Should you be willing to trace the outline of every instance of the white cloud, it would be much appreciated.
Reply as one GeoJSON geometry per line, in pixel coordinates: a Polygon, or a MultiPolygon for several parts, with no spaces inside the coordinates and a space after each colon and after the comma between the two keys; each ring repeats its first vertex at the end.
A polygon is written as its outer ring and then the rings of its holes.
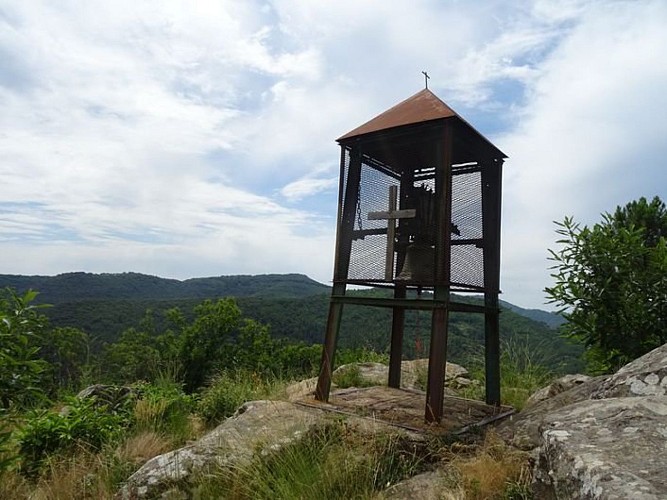
{"type": "Polygon", "coordinates": [[[334,189],[338,186],[338,179],[334,177],[335,178],[303,178],[288,184],[281,189],[281,194],[286,198],[292,201],[300,200],[305,197],[312,196],[323,191],[328,191],[334,189]]]}
{"type": "Polygon", "coordinates": [[[431,88],[456,109],[464,108],[492,123],[497,145],[509,155],[505,178],[503,285],[508,300],[538,306],[546,278],[546,249],[554,239],[551,221],[570,213],[587,222],[636,196],[659,194],[666,180],[660,165],[665,152],[665,65],[661,63],[667,17],[663,1],[601,0],[440,2],[425,0],[404,4],[377,0],[324,2],[305,0],[246,1],[50,2],[44,1],[0,2],[0,242],[5,272],[33,274],[72,271],[136,271],[176,277],[255,272],[303,272],[326,282],[332,272],[338,153],[334,139],[422,88],[421,70],[429,70],[431,88]]]}
{"type": "Polygon", "coordinates": [[[517,115],[517,127],[498,141],[511,157],[505,170],[504,281],[509,297],[520,297],[523,302],[539,306],[539,293],[549,282],[546,266],[547,247],[555,248],[554,221],[570,215],[587,224],[600,220],[599,214],[642,196],[665,195],[666,177],[662,163],[667,147],[662,139],[667,133],[667,115],[658,110],[667,109],[667,67],[660,62],[662,48],[667,46],[667,6],[662,2],[616,2],[601,8],[594,6],[586,10],[568,35],[541,65],[541,74],[530,87],[529,99],[517,115]]]}

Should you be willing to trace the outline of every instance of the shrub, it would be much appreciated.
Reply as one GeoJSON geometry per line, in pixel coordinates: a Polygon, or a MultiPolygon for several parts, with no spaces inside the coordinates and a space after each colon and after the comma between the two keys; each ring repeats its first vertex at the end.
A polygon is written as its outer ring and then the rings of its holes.
{"type": "Polygon", "coordinates": [[[135,430],[142,432],[151,431],[167,435],[173,438],[174,442],[181,442],[191,437],[191,425],[190,416],[196,407],[196,396],[185,394],[180,384],[164,382],[160,384],[145,384],[138,386],[141,397],[134,406],[133,414],[135,430]]]}
{"type": "Polygon", "coordinates": [[[232,415],[242,404],[248,401],[274,396],[284,390],[285,382],[271,377],[263,377],[254,372],[240,371],[230,372],[224,371],[212,380],[208,387],[202,392],[198,406],[198,412],[208,424],[213,424],[232,415]]]}
{"type": "Polygon", "coordinates": [[[0,407],[5,408],[16,407],[21,408],[37,400],[42,400],[46,397],[41,384],[47,365],[43,360],[39,359],[39,344],[41,333],[46,324],[46,318],[37,312],[38,307],[31,304],[38,294],[31,290],[20,296],[14,290],[7,288],[0,295],[0,407]]]}
{"type": "Polygon", "coordinates": [[[250,463],[242,467],[224,468],[201,481],[195,491],[202,497],[209,498],[261,499],[342,498],[369,498],[376,492],[424,469],[425,462],[411,442],[397,436],[378,436],[370,438],[356,433],[341,422],[334,422],[311,429],[299,439],[283,445],[278,449],[256,454],[250,463]]]}
{"type": "MultiPolygon", "coordinates": [[[[502,403],[513,407],[517,410],[521,410],[527,400],[534,392],[550,383],[553,378],[553,374],[545,368],[544,364],[537,354],[526,344],[515,342],[508,342],[503,344],[500,361],[501,377],[501,397],[502,403]]],[[[484,366],[482,360],[477,360],[471,367],[471,373],[475,379],[480,380],[481,384],[474,384],[460,391],[462,396],[473,399],[484,400],[484,366]]]]}
{"type": "Polygon", "coordinates": [[[72,398],[68,400],[68,406],[60,412],[50,411],[34,411],[27,416],[24,426],[19,433],[19,452],[23,470],[29,473],[37,472],[46,457],[54,454],[70,452],[78,448],[101,449],[103,445],[120,436],[130,422],[128,408],[119,408],[115,412],[111,411],[104,405],[98,405],[94,399],[82,399],[72,398]]]}

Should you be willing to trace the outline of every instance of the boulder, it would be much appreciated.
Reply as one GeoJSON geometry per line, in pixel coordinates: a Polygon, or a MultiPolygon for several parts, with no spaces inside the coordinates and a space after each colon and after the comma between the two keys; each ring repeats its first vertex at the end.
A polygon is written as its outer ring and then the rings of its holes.
{"type": "MultiPolygon", "coordinates": [[[[285,388],[285,396],[288,401],[297,401],[313,395],[317,385],[318,377],[313,377],[293,383],[285,388]]],[[[332,390],[336,385],[332,383],[332,390]]]]}
{"type": "Polygon", "coordinates": [[[421,473],[398,483],[384,490],[379,496],[382,500],[457,500],[465,498],[464,492],[460,490],[450,491],[447,487],[447,477],[444,471],[440,469],[421,473]]]}
{"type": "Polygon", "coordinates": [[[667,343],[628,364],[612,375],[586,379],[579,376],[562,379],[535,394],[524,410],[499,426],[498,433],[513,445],[525,450],[533,450],[535,460],[534,477],[534,491],[536,498],[577,499],[620,498],[655,499],[667,497],[667,343]]]}
{"type": "Polygon", "coordinates": [[[255,401],[244,404],[235,414],[195,443],[153,458],[147,462],[129,478],[116,497],[124,499],[153,498],[166,490],[176,482],[186,482],[192,474],[202,472],[216,466],[222,466],[233,463],[240,466],[250,461],[255,451],[275,449],[298,438],[317,423],[321,416],[318,412],[283,401],[255,401]]]}
{"type": "Polygon", "coordinates": [[[557,379],[547,386],[539,390],[530,396],[525,405],[524,408],[528,408],[543,400],[549,399],[576,386],[580,385],[591,379],[589,376],[581,374],[569,374],[557,379]]]}
{"type": "Polygon", "coordinates": [[[364,385],[386,385],[388,376],[388,367],[384,364],[373,362],[356,362],[340,366],[334,370],[332,376],[335,381],[337,377],[339,377],[352,370],[358,370],[360,378],[364,385]]]}
{"type": "Polygon", "coordinates": [[[626,365],[611,376],[591,395],[595,399],[630,396],[667,395],[667,343],[626,365]]]}
{"type": "Polygon", "coordinates": [[[497,428],[497,432],[506,442],[522,450],[531,451],[540,445],[540,427],[543,423],[547,415],[561,408],[577,402],[590,399],[593,393],[605,379],[605,377],[596,377],[552,397],[539,401],[504,420],[497,428]]]}
{"type": "MultiPolygon", "coordinates": [[[[334,377],[343,373],[348,370],[355,368],[359,370],[359,374],[364,385],[386,385],[388,378],[388,366],[381,363],[365,362],[363,363],[352,363],[340,366],[333,373],[334,377]]],[[[422,389],[426,381],[428,370],[428,359],[419,359],[415,360],[401,361],[401,387],[409,389],[422,389]]],[[[445,386],[456,389],[469,385],[474,382],[469,379],[468,370],[458,364],[447,362],[445,373],[445,386]]]]}
{"type": "MultiPolygon", "coordinates": [[[[257,452],[261,454],[277,450],[288,444],[300,439],[316,426],[325,424],[341,417],[324,411],[284,401],[254,401],[243,404],[235,414],[195,443],[153,458],[147,462],[126,481],[116,498],[126,500],[148,498],[180,498],[182,488],[188,489],[188,482],[192,477],[219,467],[231,466],[242,467],[250,462],[257,452]]],[[[390,436],[399,434],[417,446],[426,446],[423,434],[400,429],[375,419],[350,416],[345,416],[346,428],[368,439],[377,439],[377,435],[390,436]]]]}
{"type": "Polygon", "coordinates": [[[547,416],[541,430],[541,439],[538,457],[534,473],[534,491],[536,498],[579,499],[661,499],[667,497],[667,396],[646,396],[583,401],[562,408],[547,416]]]}

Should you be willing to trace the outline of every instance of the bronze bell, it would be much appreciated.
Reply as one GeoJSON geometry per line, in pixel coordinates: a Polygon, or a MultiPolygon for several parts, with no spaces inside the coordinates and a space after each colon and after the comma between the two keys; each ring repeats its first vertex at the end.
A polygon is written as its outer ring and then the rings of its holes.
{"type": "Polygon", "coordinates": [[[422,244],[412,244],[407,247],[405,260],[401,271],[395,281],[403,281],[411,283],[432,283],[434,279],[434,270],[435,250],[434,246],[422,244]]]}

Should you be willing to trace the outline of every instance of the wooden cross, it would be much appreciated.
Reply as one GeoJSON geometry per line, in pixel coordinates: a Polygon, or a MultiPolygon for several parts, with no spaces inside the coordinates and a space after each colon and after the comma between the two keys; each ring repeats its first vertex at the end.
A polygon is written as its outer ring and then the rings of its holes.
{"type": "Polygon", "coordinates": [[[430,77],[426,71],[422,71],[423,76],[424,74],[425,80],[425,88],[428,89],[428,81],[430,78],[430,77]]]}
{"type": "Polygon", "coordinates": [[[368,212],[368,220],[388,220],[386,254],[385,269],[385,281],[392,281],[394,272],[394,247],[396,227],[395,222],[397,219],[408,218],[414,218],[416,215],[416,209],[409,209],[397,210],[397,186],[389,186],[389,197],[388,201],[389,207],[388,211],[368,212]]]}

